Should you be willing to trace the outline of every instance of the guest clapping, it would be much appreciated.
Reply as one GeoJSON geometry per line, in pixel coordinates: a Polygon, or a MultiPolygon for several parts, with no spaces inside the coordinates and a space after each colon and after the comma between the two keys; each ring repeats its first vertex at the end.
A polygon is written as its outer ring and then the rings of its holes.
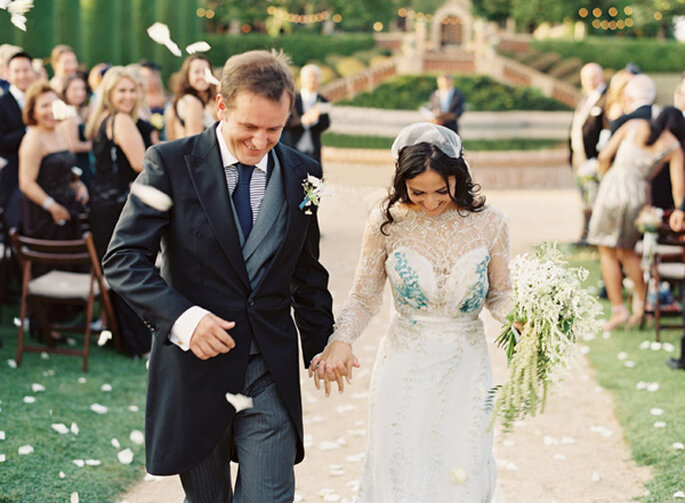
{"type": "Polygon", "coordinates": [[[207,82],[206,73],[211,71],[211,63],[207,57],[201,54],[194,54],[185,60],[178,75],[174,80],[174,95],[171,109],[165,124],[167,139],[171,140],[198,134],[211,125],[216,119],[215,101],[216,91],[216,86],[207,82]]]}

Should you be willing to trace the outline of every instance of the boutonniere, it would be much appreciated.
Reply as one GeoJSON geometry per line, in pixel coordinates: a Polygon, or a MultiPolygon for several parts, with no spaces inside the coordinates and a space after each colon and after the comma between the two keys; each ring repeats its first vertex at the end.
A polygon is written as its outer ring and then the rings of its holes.
{"type": "Polygon", "coordinates": [[[328,193],[328,187],[324,184],[323,180],[312,175],[308,175],[306,179],[303,180],[302,186],[304,190],[304,200],[298,205],[299,209],[304,210],[306,215],[312,215],[311,206],[319,206],[321,197],[328,193]]]}

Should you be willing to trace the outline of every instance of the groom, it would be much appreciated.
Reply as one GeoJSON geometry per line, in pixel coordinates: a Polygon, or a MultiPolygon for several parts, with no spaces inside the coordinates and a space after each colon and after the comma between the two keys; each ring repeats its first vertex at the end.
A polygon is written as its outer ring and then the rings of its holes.
{"type": "Polygon", "coordinates": [[[146,154],[143,171],[135,183],[152,186],[169,195],[174,203],[170,210],[159,211],[131,195],[124,209],[103,262],[106,276],[113,289],[128,301],[154,334],[149,366],[146,419],[146,462],[149,473],[164,475],[179,473],[188,502],[231,502],[233,495],[229,464],[231,458],[240,464],[234,493],[237,502],[290,502],[294,493],[293,465],[303,459],[303,433],[298,364],[298,335],[290,313],[293,308],[305,363],[322,350],[333,327],[327,272],[319,262],[319,231],[315,207],[310,215],[297,207],[304,198],[302,183],[310,175],[322,177],[320,165],[278,142],[293,103],[294,85],[285,55],[273,52],[253,51],[231,57],[225,64],[217,106],[220,122],[198,135],[150,148],[146,154]],[[253,398],[253,407],[237,412],[224,396],[228,392],[253,398]],[[160,273],[154,266],[159,250],[163,258],[160,273]]]}

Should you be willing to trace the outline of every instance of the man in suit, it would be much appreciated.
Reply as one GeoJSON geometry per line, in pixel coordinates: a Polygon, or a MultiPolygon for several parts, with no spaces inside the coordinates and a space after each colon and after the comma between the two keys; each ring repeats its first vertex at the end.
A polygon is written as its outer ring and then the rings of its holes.
{"type": "Polygon", "coordinates": [[[597,187],[597,182],[590,174],[592,165],[596,163],[598,152],[598,145],[601,131],[608,128],[604,113],[604,108],[606,97],[606,86],[601,66],[596,63],[588,63],[582,67],[580,74],[581,84],[583,95],[574,112],[569,137],[570,164],[573,170],[577,185],[580,191],[582,205],[583,225],[578,245],[586,245],[588,228],[597,187]]]}
{"type": "Polygon", "coordinates": [[[465,103],[465,99],[463,94],[454,88],[452,76],[448,74],[442,74],[437,79],[437,89],[432,93],[429,104],[430,109],[434,116],[433,123],[446,127],[458,133],[458,119],[463,114],[465,103]]]}
{"type": "Polygon", "coordinates": [[[27,89],[36,79],[36,75],[33,69],[31,57],[26,52],[19,52],[11,56],[8,63],[8,80],[10,84],[9,91],[0,97],[0,157],[6,160],[6,164],[0,173],[0,206],[4,209],[10,227],[20,227],[20,203],[21,195],[18,180],[18,153],[19,147],[26,131],[22,118],[22,111],[24,104],[24,94],[27,89]]]}
{"type": "Polygon", "coordinates": [[[292,112],[285,127],[281,141],[291,147],[321,163],[321,136],[330,126],[330,119],[326,109],[328,100],[318,94],[321,77],[321,70],[317,65],[309,64],[303,67],[300,72],[300,92],[296,94],[292,112]]]}
{"type": "Polygon", "coordinates": [[[141,317],[153,333],[148,379],[146,422],[146,458],[148,472],[163,475],[179,473],[188,502],[232,502],[232,493],[241,502],[291,502],[294,494],[294,464],[303,459],[302,409],[299,384],[297,331],[290,315],[292,307],[306,364],[323,349],[333,329],[332,302],[327,288],[328,274],[319,261],[319,232],[316,207],[306,212],[298,207],[304,198],[303,181],[309,176],[322,177],[320,164],[278,142],[294,98],[294,85],[285,55],[273,52],[252,51],[231,57],[224,66],[217,108],[220,122],[197,135],[149,148],[145,156],[144,169],[134,184],[149,185],[169,195],[174,205],[169,209],[147,204],[133,194],[127,201],[103,262],[107,281],[141,317]],[[228,392],[253,398],[252,407],[237,412],[224,396],[228,392]],[[228,460],[232,458],[240,464],[236,484],[232,490],[228,460]],[[154,267],[155,258],[160,247],[162,256],[161,273],[154,267]]]}

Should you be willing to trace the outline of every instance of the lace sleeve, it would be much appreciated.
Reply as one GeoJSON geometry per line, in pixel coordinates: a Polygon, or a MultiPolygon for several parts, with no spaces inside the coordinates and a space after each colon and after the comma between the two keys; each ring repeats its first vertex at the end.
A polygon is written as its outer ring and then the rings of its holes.
{"type": "Polygon", "coordinates": [[[505,214],[500,213],[500,219],[496,235],[491,246],[490,253],[491,258],[488,268],[488,276],[490,287],[486,299],[486,306],[494,318],[502,323],[513,307],[511,296],[513,287],[511,279],[509,263],[509,221],[505,214]]]}
{"type": "Polygon", "coordinates": [[[383,220],[381,212],[377,209],[373,211],[367,222],[362,242],[361,252],[352,288],[346,303],[336,320],[335,332],[330,336],[329,341],[338,340],[352,344],[361,334],[366,327],[371,317],[377,313],[382,303],[382,294],[386,278],[385,263],[387,256],[385,244],[385,237],[380,230],[380,226],[383,220]]]}

